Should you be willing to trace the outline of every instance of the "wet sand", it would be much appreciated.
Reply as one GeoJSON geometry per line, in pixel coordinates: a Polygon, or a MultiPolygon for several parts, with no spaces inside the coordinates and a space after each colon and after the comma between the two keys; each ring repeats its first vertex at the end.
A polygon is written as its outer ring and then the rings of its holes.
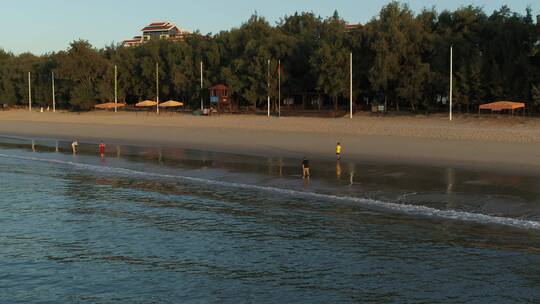
{"type": "Polygon", "coordinates": [[[471,167],[540,174],[540,120],[532,118],[463,115],[450,122],[443,115],[394,117],[380,117],[358,114],[351,120],[347,118],[319,118],[285,117],[280,118],[250,115],[224,115],[208,117],[198,117],[187,114],[163,114],[158,116],[154,113],[104,112],[74,113],[42,113],[13,110],[0,113],[0,135],[56,138],[69,140],[76,138],[80,141],[103,141],[142,145],[157,145],[253,155],[276,156],[299,158],[305,156],[315,159],[333,159],[336,141],[342,143],[344,160],[373,161],[441,166],[471,167]]]}

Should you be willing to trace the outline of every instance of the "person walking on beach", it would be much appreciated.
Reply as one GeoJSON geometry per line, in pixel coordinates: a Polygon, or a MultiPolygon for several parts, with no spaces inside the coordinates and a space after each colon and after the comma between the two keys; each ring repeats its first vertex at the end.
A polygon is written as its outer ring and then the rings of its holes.
{"type": "Polygon", "coordinates": [[[303,175],[302,175],[304,179],[309,178],[310,176],[310,169],[309,160],[305,157],[304,156],[302,163],[303,175]]]}
{"type": "Polygon", "coordinates": [[[341,160],[341,154],[342,148],[339,142],[338,142],[336,146],[336,158],[337,160],[341,160]]]}
{"type": "Polygon", "coordinates": [[[99,150],[101,158],[103,159],[105,155],[105,144],[102,142],[100,142],[99,146],[99,150]]]}
{"type": "Polygon", "coordinates": [[[77,139],[75,139],[72,143],[71,145],[73,154],[76,154],[77,153],[78,145],[79,145],[77,139]]]}

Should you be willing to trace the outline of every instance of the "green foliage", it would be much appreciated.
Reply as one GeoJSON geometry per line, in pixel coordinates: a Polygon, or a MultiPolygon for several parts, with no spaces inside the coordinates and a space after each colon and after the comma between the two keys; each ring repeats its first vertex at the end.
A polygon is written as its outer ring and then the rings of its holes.
{"type": "Polygon", "coordinates": [[[347,95],[349,84],[349,56],[350,50],[345,37],[345,22],[338,16],[336,12],[333,16],[324,21],[321,27],[321,37],[318,48],[314,52],[310,60],[312,71],[317,75],[316,80],[316,89],[333,98],[335,110],[337,108],[337,97],[347,95]]]}
{"type": "Polygon", "coordinates": [[[531,89],[532,101],[535,106],[540,106],[540,84],[533,84],[531,89]]]}
{"type": "Polygon", "coordinates": [[[156,99],[156,63],[159,64],[159,100],[180,99],[197,108],[202,97],[208,100],[208,87],[220,83],[228,85],[232,99],[239,105],[253,109],[265,107],[269,95],[275,108],[278,96],[278,59],[281,63],[281,98],[294,97],[320,96],[334,109],[348,104],[349,84],[349,52],[354,54],[353,96],[356,101],[384,99],[397,109],[405,107],[413,111],[431,111],[444,108],[439,101],[449,93],[449,48],[454,48],[454,99],[459,108],[474,109],[479,103],[504,99],[526,101],[540,108],[540,25],[534,22],[531,8],[521,15],[504,6],[488,16],[480,7],[466,6],[453,11],[424,10],[416,14],[405,4],[395,1],[384,6],[376,17],[366,24],[346,31],[345,22],[337,13],[325,19],[306,12],[284,17],[275,25],[255,14],[237,28],[211,35],[194,34],[181,42],[151,41],[141,46],[125,48],[115,45],[96,50],[87,41],[75,41],[64,51],[38,56],[27,54],[15,55],[0,49],[0,103],[26,105],[28,97],[28,72],[32,72],[32,94],[35,105],[47,106],[52,101],[51,72],[56,76],[56,98],[58,106],[75,110],[89,110],[97,102],[114,101],[114,65],[118,70],[118,99],[132,104],[145,99],[156,99]],[[200,62],[204,65],[204,86],[200,88],[200,62]]]}
{"type": "Polygon", "coordinates": [[[13,63],[14,59],[12,54],[8,53],[3,50],[0,50],[0,103],[15,104],[18,99],[17,93],[15,87],[15,82],[11,76],[13,72],[13,63]]]}
{"type": "Polygon", "coordinates": [[[66,53],[60,54],[58,77],[71,88],[70,93],[70,103],[72,107],[77,110],[89,110],[100,100],[110,100],[110,93],[112,90],[110,83],[105,77],[110,69],[110,62],[106,59],[86,41],[76,41],[71,43],[70,47],[66,53]]]}

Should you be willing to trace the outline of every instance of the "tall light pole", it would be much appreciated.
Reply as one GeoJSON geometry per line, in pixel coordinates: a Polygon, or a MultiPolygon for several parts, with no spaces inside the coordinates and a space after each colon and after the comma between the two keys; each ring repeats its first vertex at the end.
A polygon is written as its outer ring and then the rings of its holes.
{"type": "Polygon", "coordinates": [[[350,93],[349,91],[350,97],[350,119],[354,118],[353,117],[353,90],[352,86],[353,78],[353,55],[351,51],[350,53],[350,93]]]}
{"type": "Polygon", "coordinates": [[[449,120],[452,121],[453,119],[452,114],[453,98],[452,94],[453,96],[453,46],[451,46],[450,49],[450,78],[449,97],[449,120]]]}
{"type": "Polygon", "coordinates": [[[52,98],[53,108],[53,112],[57,111],[56,110],[55,93],[55,82],[54,71],[51,72],[52,88],[52,98]]]}
{"type": "Polygon", "coordinates": [[[267,116],[270,117],[270,59],[268,59],[267,66],[267,116]]]}
{"type": "Polygon", "coordinates": [[[114,68],[114,89],[115,107],[115,112],[117,112],[118,95],[117,94],[117,65],[115,65],[114,68]]]}
{"type": "Polygon", "coordinates": [[[200,99],[201,105],[201,111],[205,110],[204,109],[203,98],[202,94],[203,88],[203,63],[201,59],[200,64],[200,95],[201,101],[200,99]]]}
{"type": "Polygon", "coordinates": [[[156,107],[156,111],[158,115],[159,113],[159,62],[156,62],[156,103],[157,101],[156,107]]]}
{"type": "Polygon", "coordinates": [[[31,72],[28,72],[28,101],[29,111],[33,110],[32,109],[32,103],[31,86],[31,72]]]}

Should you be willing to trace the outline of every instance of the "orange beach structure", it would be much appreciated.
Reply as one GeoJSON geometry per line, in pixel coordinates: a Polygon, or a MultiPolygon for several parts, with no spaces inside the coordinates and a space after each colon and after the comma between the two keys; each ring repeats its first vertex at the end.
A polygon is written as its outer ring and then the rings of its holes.
{"type": "Polygon", "coordinates": [[[479,114],[481,110],[489,110],[492,112],[500,112],[506,110],[510,111],[513,114],[515,110],[521,109],[523,114],[524,114],[525,107],[525,103],[520,102],[500,101],[499,102],[495,102],[491,103],[483,104],[479,106],[479,114]]]}
{"type": "Polygon", "coordinates": [[[96,103],[95,108],[100,109],[111,109],[124,107],[127,105],[124,103],[120,103],[109,102],[105,103],[97,104],[96,103]]]}

